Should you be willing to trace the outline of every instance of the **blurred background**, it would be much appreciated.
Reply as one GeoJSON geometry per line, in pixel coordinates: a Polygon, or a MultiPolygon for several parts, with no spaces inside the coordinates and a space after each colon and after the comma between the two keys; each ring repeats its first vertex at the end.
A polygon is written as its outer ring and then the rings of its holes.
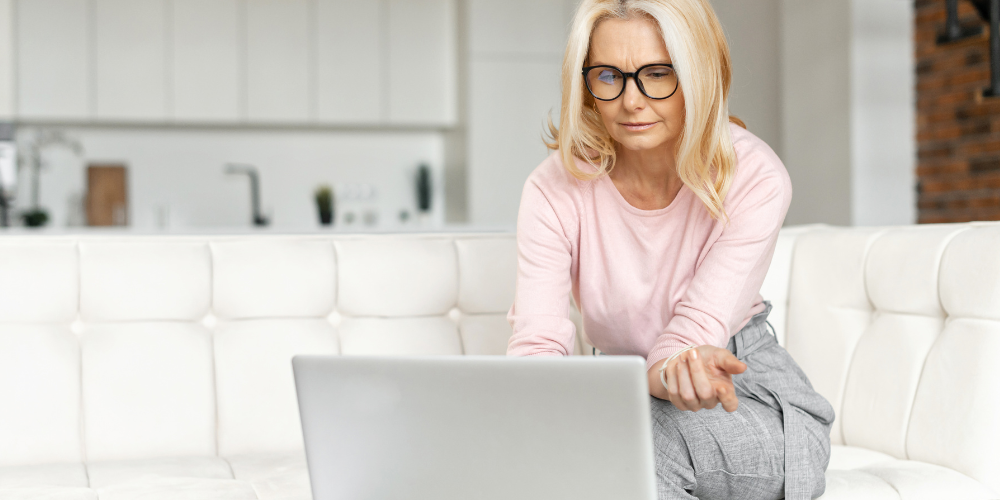
{"type": "MultiPolygon", "coordinates": [[[[37,225],[55,232],[98,226],[150,232],[244,230],[255,227],[279,231],[346,230],[513,229],[524,179],[548,153],[541,141],[547,119],[558,120],[560,66],[574,0],[0,0],[0,206],[11,226],[37,225]]],[[[975,35],[941,43],[936,40],[946,23],[946,0],[712,0],[730,41],[735,68],[731,110],[781,156],[792,178],[795,195],[785,224],[882,225],[1000,218],[1000,107],[980,91],[990,83],[988,25],[968,0],[958,2],[959,19],[975,35]]]]}

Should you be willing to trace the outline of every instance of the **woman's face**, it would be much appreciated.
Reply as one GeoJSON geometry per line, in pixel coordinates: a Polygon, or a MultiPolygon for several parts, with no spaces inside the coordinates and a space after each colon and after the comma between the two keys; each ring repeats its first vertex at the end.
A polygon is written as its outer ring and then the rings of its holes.
{"type": "MultiPolygon", "coordinates": [[[[634,151],[652,149],[664,146],[674,147],[683,128],[684,112],[683,93],[681,87],[668,99],[656,100],[648,98],[638,89],[634,78],[628,78],[622,95],[611,101],[594,100],[603,122],[611,137],[623,147],[634,151]]],[[[668,64],[672,62],[655,23],[645,17],[627,20],[609,19],[600,22],[593,32],[587,66],[602,65],[613,65],[625,72],[634,72],[642,66],[655,63],[668,64]]]]}

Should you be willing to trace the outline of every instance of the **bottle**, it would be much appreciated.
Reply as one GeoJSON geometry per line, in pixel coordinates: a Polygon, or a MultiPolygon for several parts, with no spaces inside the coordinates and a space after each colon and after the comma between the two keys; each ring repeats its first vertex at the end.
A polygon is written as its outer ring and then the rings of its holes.
{"type": "Polygon", "coordinates": [[[16,190],[17,162],[17,154],[14,133],[14,124],[9,122],[0,122],[0,227],[9,227],[9,211],[10,203],[16,190]]]}
{"type": "Polygon", "coordinates": [[[321,185],[316,190],[314,194],[321,224],[327,226],[333,223],[335,212],[335,199],[333,189],[328,185],[321,185]]]}
{"type": "Polygon", "coordinates": [[[429,168],[426,164],[422,164],[418,167],[417,184],[417,193],[418,209],[423,213],[429,212],[431,208],[432,196],[431,173],[429,168]]]}

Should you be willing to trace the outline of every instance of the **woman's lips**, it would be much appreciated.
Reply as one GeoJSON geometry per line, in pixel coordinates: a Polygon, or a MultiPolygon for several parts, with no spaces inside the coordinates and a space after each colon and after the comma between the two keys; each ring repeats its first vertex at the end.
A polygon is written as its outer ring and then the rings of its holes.
{"type": "Polygon", "coordinates": [[[653,127],[657,122],[647,122],[643,123],[639,122],[630,122],[628,123],[620,123],[624,128],[629,131],[642,131],[647,130],[653,127]]]}

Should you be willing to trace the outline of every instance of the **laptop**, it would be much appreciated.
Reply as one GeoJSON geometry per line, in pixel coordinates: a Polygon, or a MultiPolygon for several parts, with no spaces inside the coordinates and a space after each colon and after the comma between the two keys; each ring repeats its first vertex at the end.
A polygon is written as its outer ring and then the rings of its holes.
{"type": "Polygon", "coordinates": [[[293,365],[308,465],[314,500],[556,500],[656,500],[649,399],[644,361],[640,357],[624,356],[549,358],[517,358],[474,356],[400,358],[394,357],[295,356],[293,365]]]}

